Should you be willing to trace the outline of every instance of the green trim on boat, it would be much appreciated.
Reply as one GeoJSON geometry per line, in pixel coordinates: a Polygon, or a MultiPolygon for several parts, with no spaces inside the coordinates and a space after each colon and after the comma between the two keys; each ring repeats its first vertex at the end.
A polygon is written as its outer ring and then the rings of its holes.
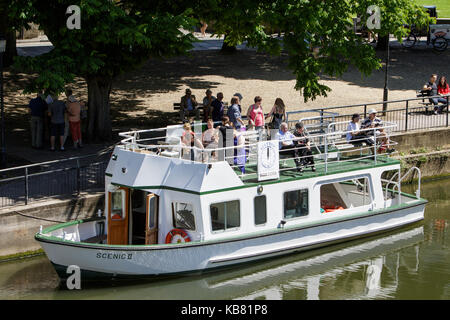
{"type": "Polygon", "coordinates": [[[176,247],[182,248],[188,246],[212,244],[233,240],[244,240],[248,238],[263,236],[268,236],[283,232],[328,224],[359,218],[367,217],[379,214],[415,206],[425,204],[429,201],[421,198],[417,199],[414,195],[404,194],[404,195],[415,199],[415,201],[411,203],[406,203],[376,210],[356,213],[342,217],[332,217],[317,221],[309,222],[281,228],[275,228],[263,231],[248,233],[244,235],[232,236],[224,238],[202,241],[194,241],[181,244],[164,244],[142,245],[120,245],[98,244],[71,241],[62,239],[54,236],[47,236],[43,234],[68,226],[90,221],[100,220],[100,218],[95,219],[77,220],[45,228],[42,232],[35,235],[35,239],[52,240],[57,242],[71,244],[71,245],[80,244],[86,246],[106,248],[129,248],[127,249],[137,248],[141,249],[146,248],[157,248],[161,249],[171,247],[171,248],[176,247]]]}

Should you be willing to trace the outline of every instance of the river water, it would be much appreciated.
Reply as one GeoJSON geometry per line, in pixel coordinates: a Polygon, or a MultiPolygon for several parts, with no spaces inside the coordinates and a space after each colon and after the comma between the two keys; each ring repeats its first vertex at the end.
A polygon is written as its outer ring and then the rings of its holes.
{"type": "MultiPolygon", "coordinates": [[[[425,209],[425,220],[412,226],[378,236],[350,242],[321,249],[274,259],[228,270],[201,275],[194,275],[163,280],[129,283],[81,284],[81,290],[69,290],[61,283],[47,258],[42,256],[10,262],[0,263],[0,299],[260,299],[450,299],[450,179],[423,183],[421,196],[430,201],[425,209]]],[[[412,193],[412,186],[404,186],[402,190],[412,193]]]]}

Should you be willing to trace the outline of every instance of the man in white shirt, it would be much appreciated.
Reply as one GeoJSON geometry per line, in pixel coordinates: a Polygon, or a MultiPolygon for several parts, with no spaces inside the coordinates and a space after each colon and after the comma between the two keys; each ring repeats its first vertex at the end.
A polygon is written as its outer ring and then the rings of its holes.
{"type": "Polygon", "coordinates": [[[302,172],[303,170],[301,166],[301,164],[298,158],[298,151],[295,147],[294,141],[295,137],[292,133],[288,131],[288,127],[287,123],[283,122],[284,123],[281,123],[279,132],[276,135],[276,139],[280,141],[279,142],[280,155],[282,154],[286,154],[290,157],[294,158],[298,172],[302,172]]]}
{"type": "Polygon", "coordinates": [[[359,125],[360,118],[359,114],[354,114],[353,113],[351,122],[348,124],[346,138],[347,142],[352,144],[356,146],[360,145],[365,141],[364,136],[365,136],[364,132],[360,132],[360,123],[359,125]]]}

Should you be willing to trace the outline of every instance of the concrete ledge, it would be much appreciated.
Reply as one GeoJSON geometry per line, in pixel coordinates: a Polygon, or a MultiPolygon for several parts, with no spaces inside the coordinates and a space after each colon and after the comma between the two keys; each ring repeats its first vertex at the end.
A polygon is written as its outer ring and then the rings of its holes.
{"type": "Polygon", "coordinates": [[[434,149],[438,148],[445,149],[450,149],[450,127],[445,127],[443,128],[437,128],[431,129],[417,130],[406,132],[396,133],[392,135],[392,139],[399,143],[395,147],[397,151],[402,152],[408,152],[413,149],[423,147],[430,149],[434,149]]]}
{"type": "MultiPolygon", "coordinates": [[[[396,157],[401,161],[402,171],[404,173],[412,167],[414,166],[418,167],[421,171],[422,176],[422,180],[431,179],[450,175],[450,149],[447,150],[437,151],[419,154],[408,155],[401,157],[396,157]]],[[[403,181],[407,182],[411,182],[419,178],[414,174],[403,181]]]]}
{"type": "Polygon", "coordinates": [[[45,201],[41,201],[25,206],[17,206],[0,210],[0,261],[13,255],[18,257],[22,253],[33,252],[41,248],[39,244],[34,240],[35,233],[38,232],[41,225],[44,227],[73,220],[88,218],[96,215],[98,209],[104,210],[104,190],[86,193],[82,193],[78,198],[69,198],[53,199],[45,201]]]}

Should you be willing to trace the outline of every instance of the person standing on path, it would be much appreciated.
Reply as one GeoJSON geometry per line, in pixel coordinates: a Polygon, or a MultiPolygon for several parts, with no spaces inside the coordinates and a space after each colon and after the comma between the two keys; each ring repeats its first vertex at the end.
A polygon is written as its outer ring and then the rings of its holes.
{"type": "Polygon", "coordinates": [[[29,106],[31,113],[31,120],[30,122],[31,126],[32,148],[39,149],[43,149],[43,136],[44,116],[47,108],[47,104],[39,93],[36,98],[30,100],[29,106]]]}
{"type": "Polygon", "coordinates": [[[68,99],[68,103],[67,101],[66,106],[68,117],[70,130],[72,137],[75,149],[78,147],[82,148],[83,147],[81,139],[81,105],[72,94],[72,90],[69,90],[68,93],[69,94],[68,99]]]}
{"type": "Polygon", "coordinates": [[[55,151],[55,140],[57,135],[59,137],[60,145],[60,150],[65,152],[64,145],[64,137],[65,121],[64,117],[65,117],[66,106],[64,102],[60,100],[58,100],[58,96],[56,96],[53,102],[49,106],[48,113],[51,117],[51,135],[50,139],[51,147],[50,151],[55,151]]]}
{"type": "Polygon", "coordinates": [[[201,29],[200,27],[201,35],[202,37],[206,37],[206,33],[205,33],[208,26],[206,22],[200,21],[202,24],[201,29]]]}

